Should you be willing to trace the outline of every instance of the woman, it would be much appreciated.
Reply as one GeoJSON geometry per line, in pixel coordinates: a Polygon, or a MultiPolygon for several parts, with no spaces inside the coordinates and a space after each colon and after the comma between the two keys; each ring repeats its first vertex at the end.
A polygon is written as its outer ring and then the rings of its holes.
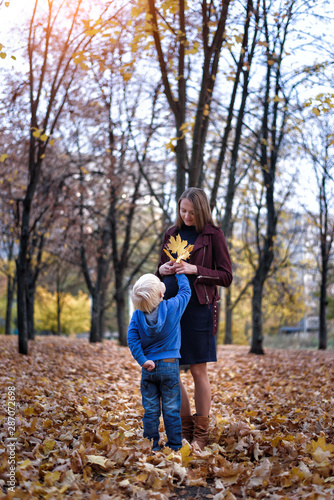
{"type": "Polygon", "coordinates": [[[218,308],[217,303],[219,299],[217,285],[228,287],[232,281],[232,271],[230,257],[222,230],[214,225],[207,197],[204,191],[198,188],[189,188],[181,196],[178,202],[176,224],[167,231],[164,237],[157,274],[166,286],[165,300],[177,294],[177,282],[174,274],[186,274],[190,282],[192,293],[189,303],[182,317],[181,324],[181,354],[180,365],[190,365],[190,369],[194,382],[194,393],[196,414],[192,416],[190,404],[185,387],[181,383],[181,409],[182,431],[183,437],[193,444],[197,444],[202,450],[207,443],[208,437],[209,415],[211,403],[211,390],[207,370],[207,362],[216,361],[215,335],[218,327],[218,308]],[[170,237],[178,235],[194,246],[189,259],[178,263],[169,260],[166,254],[163,250],[168,244],[170,237]]]}

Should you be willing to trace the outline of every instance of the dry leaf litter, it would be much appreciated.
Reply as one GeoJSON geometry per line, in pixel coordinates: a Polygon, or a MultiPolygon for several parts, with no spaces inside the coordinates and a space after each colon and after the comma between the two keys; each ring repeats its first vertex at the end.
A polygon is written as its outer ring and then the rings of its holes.
{"type": "MultiPolygon", "coordinates": [[[[17,354],[17,338],[1,336],[0,364],[1,395],[0,440],[0,498],[44,499],[145,499],[194,498],[193,492],[197,492],[197,498],[228,499],[303,499],[318,500],[334,498],[334,352],[268,350],[265,356],[249,355],[248,347],[218,346],[218,362],[209,365],[213,401],[210,419],[209,446],[202,451],[193,450],[185,441],[183,448],[177,453],[165,448],[153,455],[150,442],[142,438],[142,410],[140,392],[140,369],[132,358],[128,349],[110,341],[91,345],[85,340],[62,338],[38,338],[29,344],[29,356],[17,354]],[[16,411],[15,426],[16,448],[16,480],[15,493],[8,490],[8,406],[7,387],[16,387],[16,411]]],[[[191,395],[194,388],[189,371],[180,374],[191,395]]],[[[162,443],[165,438],[161,424],[162,443]]]]}

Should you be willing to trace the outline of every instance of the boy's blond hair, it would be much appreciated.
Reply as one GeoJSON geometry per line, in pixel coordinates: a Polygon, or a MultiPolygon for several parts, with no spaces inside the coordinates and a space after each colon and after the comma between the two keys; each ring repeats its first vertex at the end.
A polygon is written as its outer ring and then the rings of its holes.
{"type": "Polygon", "coordinates": [[[159,278],[153,274],[148,273],[141,276],[134,285],[132,290],[131,297],[135,309],[148,313],[152,312],[159,304],[161,302],[165,289],[165,285],[161,282],[159,278]]]}

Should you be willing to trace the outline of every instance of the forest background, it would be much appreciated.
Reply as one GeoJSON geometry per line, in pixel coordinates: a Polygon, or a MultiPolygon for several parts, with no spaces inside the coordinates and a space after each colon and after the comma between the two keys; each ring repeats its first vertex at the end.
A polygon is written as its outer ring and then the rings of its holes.
{"type": "Polygon", "coordinates": [[[18,332],[19,352],[26,354],[35,332],[50,331],[54,334],[88,332],[91,343],[102,340],[106,331],[115,332],[120,344],[125,346],[129,309],[129,289],[141,273],[155,271],[163,233],[175,218],[175,201],[186,187],[197,186],[206,189],[216,222],[224,231],[233,261],[234,279],[231,289],[222,291],[219,341],[227,343],[251,343],[251,352],[263,353],[264,334],[277,334],[284,324],[306,333],[314,323],[319,336],[316,344],[321,350],[333,345],[334,290],[331,262],[334,231],[333,208],[333,13],[329,2],[308,0],[262,1],[110,1],[32,1],[25,4],[24,17],[18,17],[18,1],[0,2],[1,33],[0,46],[0,186],[1,332],[18,332]]]}

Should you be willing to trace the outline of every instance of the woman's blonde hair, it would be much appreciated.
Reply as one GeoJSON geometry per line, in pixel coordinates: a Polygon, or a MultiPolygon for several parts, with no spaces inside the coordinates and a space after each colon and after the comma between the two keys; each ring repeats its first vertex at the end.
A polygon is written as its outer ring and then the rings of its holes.
{"type": "Polygon", "coordinates": [[[156,275],[148,273],[141,276],[134,285],[132,290],[131,297],[134,307],[139,310],[147,313],[151,312],[158,306],[162,299],[161,294],[165,289],[164,285],[156,275]]]}
{"type": "Polygon", "coordinates": [[[183,192],[178,201],[177,208],[177,213],[176,226],[180,229],[184,224],[180,214],[180,204],[183,199],[188,199],[192,203],[194,207],[195,219],[196,231],[201,232],[206,224],[210,223],[214,225],[210,208],[209,201],[203,189],[193,187],[188,189],[183,192]]]}

